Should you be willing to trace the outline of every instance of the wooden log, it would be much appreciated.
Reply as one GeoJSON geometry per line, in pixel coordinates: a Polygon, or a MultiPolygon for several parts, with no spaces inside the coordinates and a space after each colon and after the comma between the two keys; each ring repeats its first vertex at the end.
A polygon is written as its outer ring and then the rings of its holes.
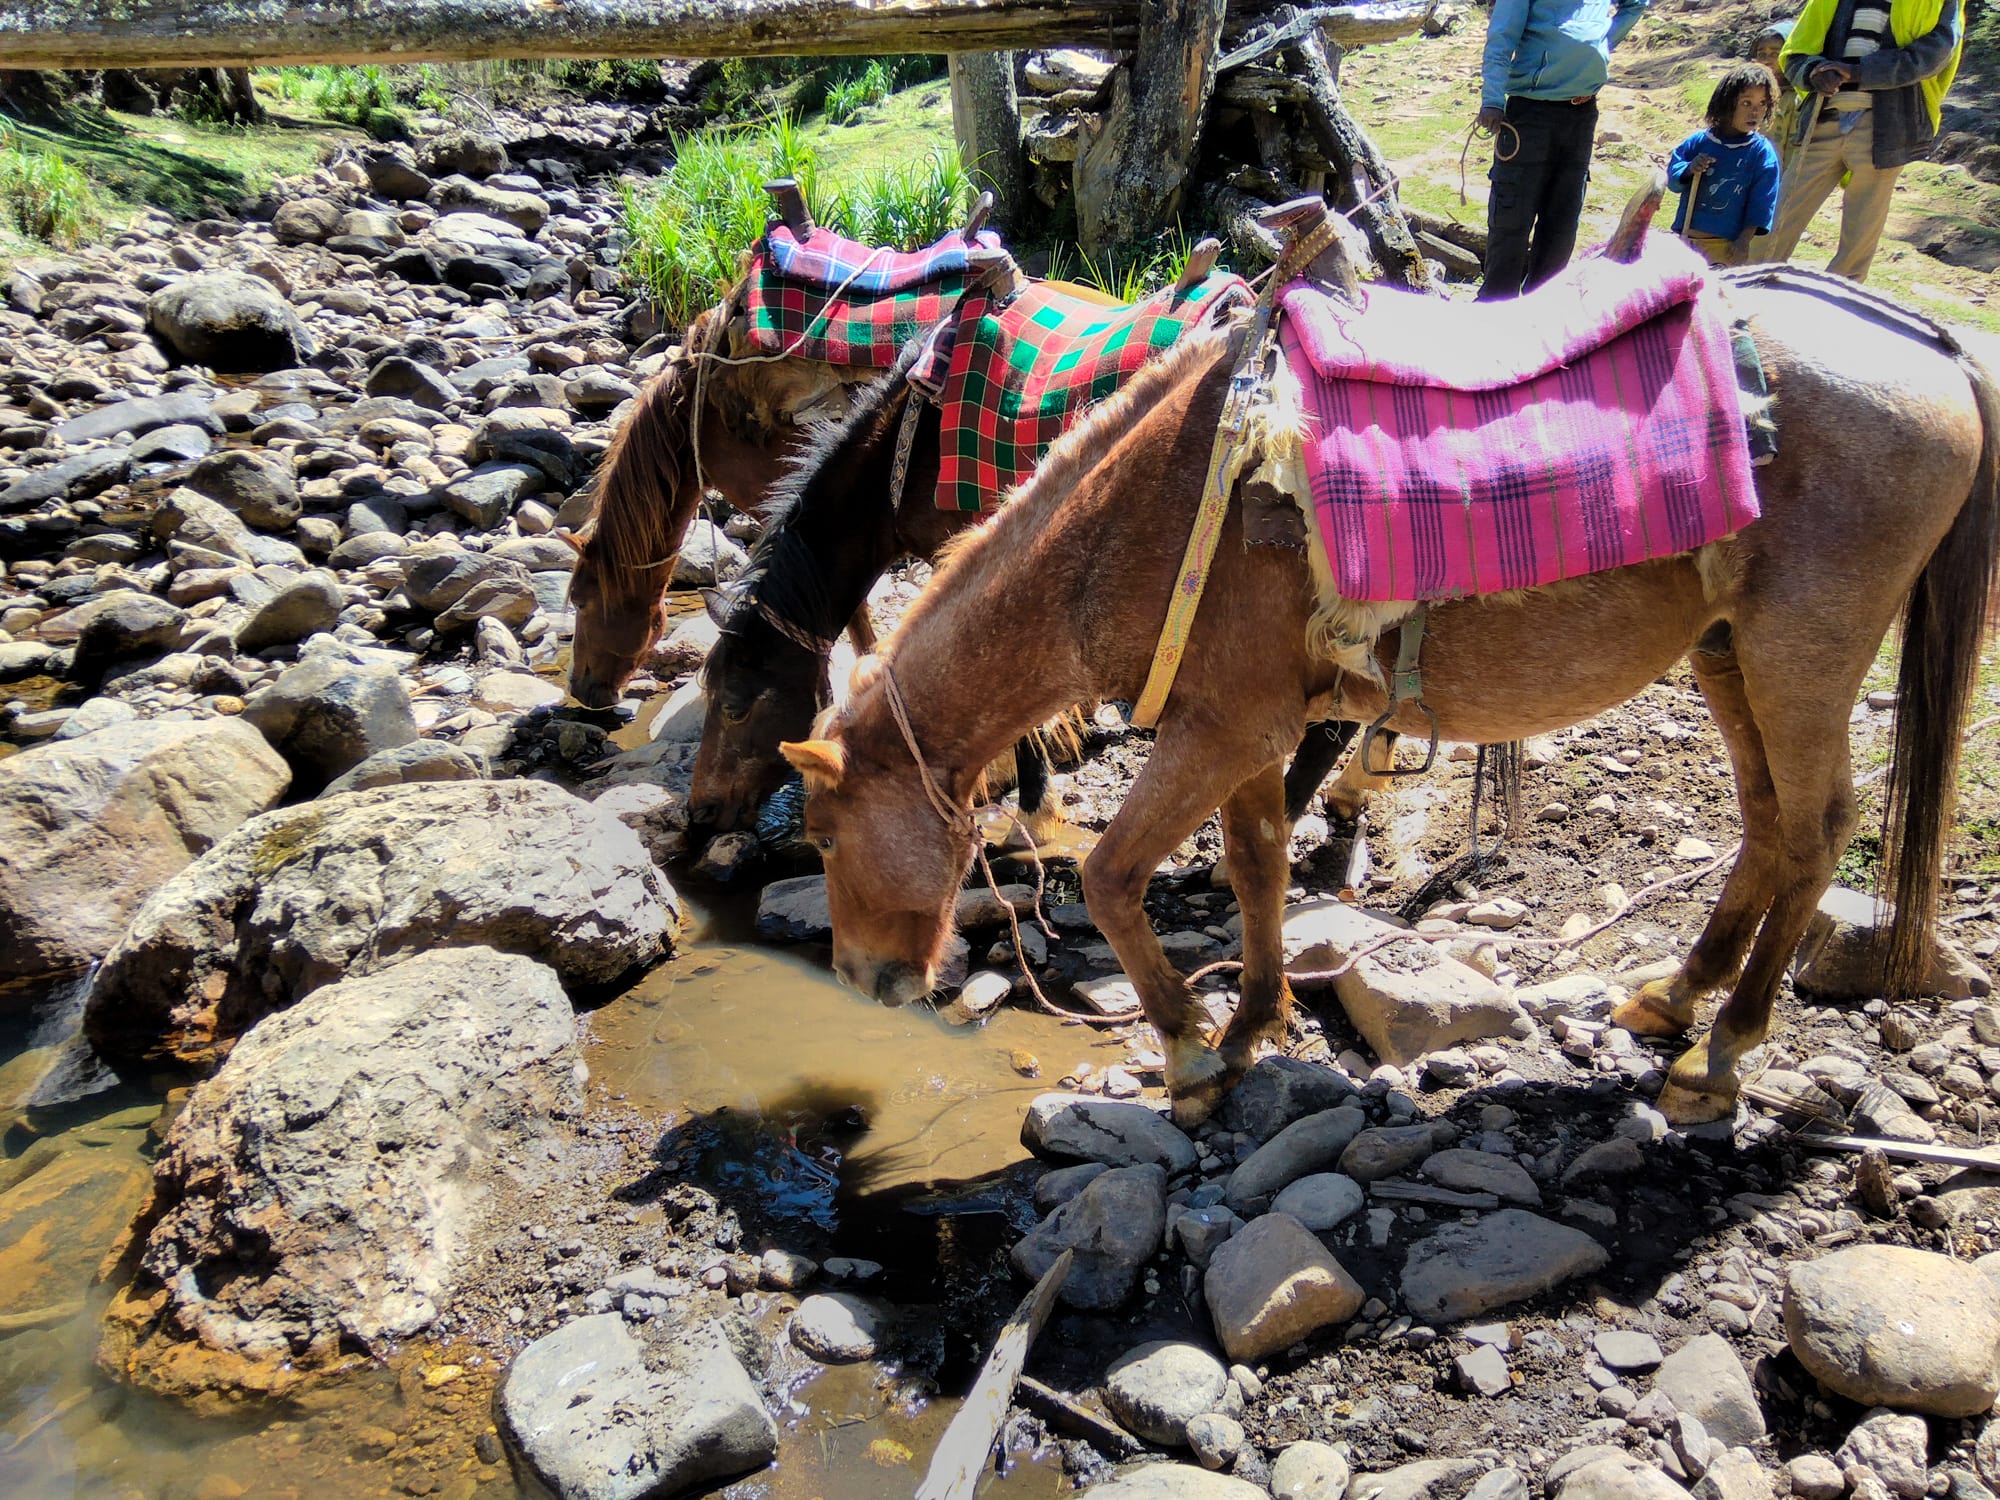
{"type": "Polygon", "coordinates": [[[976,184],[996,198],[995,222],[1018,238],[1026,231],[1034,200],[1028,186],[1026,159],[1022,149],[1020,108],[1016,93],[1012,52],[953,53],[948,63],[954,133],[960,157],[976,184]]]}
{"type": "Polygon", "coordinates": [[[1094,134],[1087,126],[1072,178],[1080,245],[1087,256],[1142,240],[1170,226],[1178,215],[1212,88],[1226,12],[1226,0],[1141,0],[1141,34],[1134,58],[1112,77],[1110,103],[1094,134]]]}
{"type": "Polygon", "coordinates": [[[1455,245],[1477,257],[1483,258],[1487,243],[1487,234],[1483,224],[1464,223],[1449,217],[1405,205],[1404,210],[1405,218],[1414,230],[1422,230],[1440,239],[1455,245]]]}
{"type": "Polygon", "coordinates": [[[1064,1250],[1004,1325],[975,1384],[944,1433],[922,1483],[917,1487],[915,1500],[972,1500],[1009,1406],[1027,1354],[1046,1321],[1073,1262],[1075,1250],[1064,1250]]]}
{"type": "MultiPolygon", "coordinates": [[[[514,57],[704,57],[999,51],[1054,44],[1130,47],[1138,38],[1143,0],[907,0],[888,6],[873,0],[567,0],[527,5],[518,0],[314,0],[10,0],[0,7],[0,54],[9,69],[78,69],[475,60],[514,57]]],[[[1341,46],[1393,40],[1421,28],[1434,0],[1369,0],[1327,8],[1324,32],[1341,46]]],[[[1238,28],[1254,24],[1278,9],[1266,0],[1232,0],[1230,18],[1238,28]]]]}

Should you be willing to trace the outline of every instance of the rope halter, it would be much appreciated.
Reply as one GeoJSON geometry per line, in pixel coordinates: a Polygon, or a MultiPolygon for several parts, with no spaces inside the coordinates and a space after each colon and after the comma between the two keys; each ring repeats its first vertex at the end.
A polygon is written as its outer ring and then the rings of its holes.
{"type": "Polygon", "coordinates": [[[908,715],[906,702],[890,664],[885,657],[881,662],[882,679],[891,712],[916,765],[928,800],[950,831],[970,839],[975,834],[975,821],[971,810],[957,806],[940,787],[921,753],[908,715]]]}

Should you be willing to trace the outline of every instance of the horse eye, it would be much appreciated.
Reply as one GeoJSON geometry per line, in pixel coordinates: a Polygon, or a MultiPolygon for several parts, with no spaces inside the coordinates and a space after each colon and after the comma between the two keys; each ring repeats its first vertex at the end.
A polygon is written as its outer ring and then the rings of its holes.
{"type": "Polygon", "coordinates": [[[742,723],[747,717],[749,712],[749,706],[724,703],[720,705],[721,716],[726,724],[734,725],[742,723]]]}
{"type": "Polygon", "coordinates": [[[830,836],[818,836],[811,841],[817,849],[824,854],[832,852],[836,841],[830,836]]]}

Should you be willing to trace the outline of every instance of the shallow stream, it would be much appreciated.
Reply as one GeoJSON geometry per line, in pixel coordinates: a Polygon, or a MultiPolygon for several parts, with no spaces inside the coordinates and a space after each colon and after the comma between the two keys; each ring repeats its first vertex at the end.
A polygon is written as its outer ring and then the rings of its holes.
{"type": "MultiPolygon", "coordinates": [[[[722,1196],[753,1195],[766,1215],[807,1224],[836,1251],[886,1267],[870,1290],[935,1326],[939,1398],[921,1399],[874,1363],[824,1371],[781,1393],[781,1457],[774,1468],[714,1492],[736,1500],[859,1500],[911,1493],[984,1352],[960,1316],[969,1297],[1012,1300],[1001,1253],[1018,1233],[1025,1193],[1019,1132],[1024,1104],[1092,1054],[1097,1035],[1005,1007],[986,1025],[954,1028],[927,1010],[888,1012],[842,989],[810,955],[724,939],[747,925],[727,910],[702,916],[688,949],[583,1023],[593,1087],[662,1122],[729,1120],[687,1164],[688,1174],[722,1196]]],[[[0,1497],[153,1500],[432,1495],[468,1500],[543,1493],[493,1441],[495,1370],[472,1360],[439,1369],[437,1351],[409,1350],[391,1366],[320,1384],[285,1406],[203,1416],[108,1380],[93,1369],[99,1319],[110,1292],[94,1279],[144,1198],[164,1098],[123,1086],[51,1112],[22,1106],[59,1051],[77,1007],[73,988],[0,997],[0,1497]],[[422,1462],[423,1445],[472,1456],[445,1465],[422,1462]]],[[[1030,1500],[1062,1489],[1053,1462],[1021,1462],[984,1492],[1030,1500]]]]}

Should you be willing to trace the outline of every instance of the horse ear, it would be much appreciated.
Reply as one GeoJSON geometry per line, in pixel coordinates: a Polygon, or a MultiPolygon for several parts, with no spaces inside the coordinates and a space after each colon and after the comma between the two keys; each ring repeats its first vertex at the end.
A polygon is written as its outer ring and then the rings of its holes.
{"type": "Polygon", "coordinates": [[[799,742],[782,742],[779,748],[787,761],[807,779],[808,791],[837,788],[845,770],[845,752],[837,741],[815,739],[799,742]]]}
{"type": "Polygon", "coordinates": [[[701,593],[707,615],[719,627],[727,627],[737,602],[737,594],[721,588],[703,588],[701,593]]]}
{"type": "Polygon", "coordinates": [[[557,528],[553,533],[558,539],[573,549],[580,559],[584,554],[585,546],[585,540],[573,531],[566,528],[557,528]]]}

